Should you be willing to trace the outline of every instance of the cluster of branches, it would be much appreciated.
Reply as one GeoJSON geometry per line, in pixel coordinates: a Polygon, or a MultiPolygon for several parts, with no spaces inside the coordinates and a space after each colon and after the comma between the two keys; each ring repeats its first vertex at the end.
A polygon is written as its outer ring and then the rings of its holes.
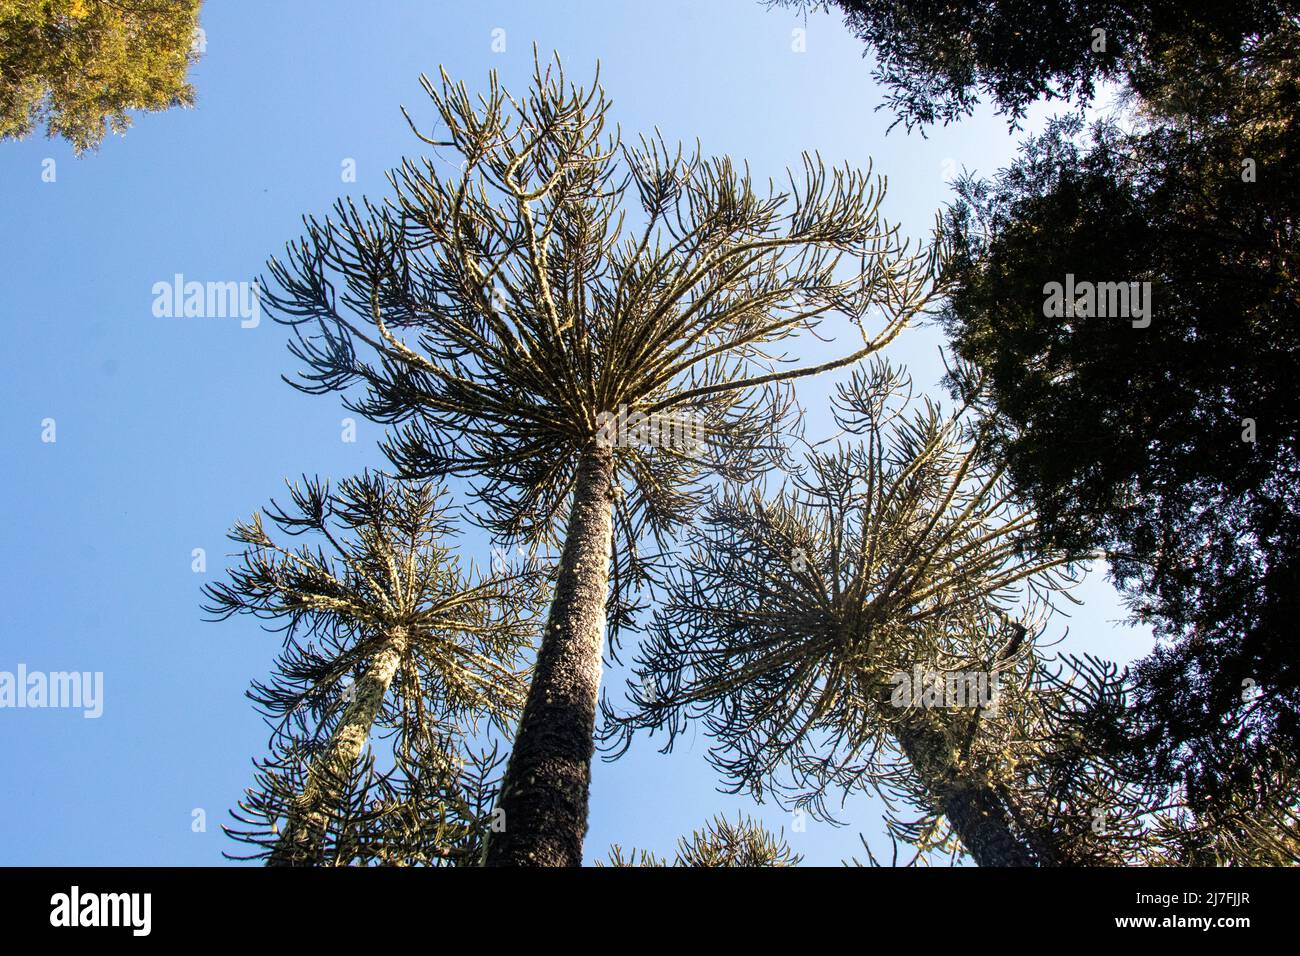
{"type": "Polygon", "coordinates": [[[1285,859],[1296,804],[1286,755],[1300,743],[1300,661],[1289,633],[1295,616],[1300,532],[1296,438],[1300,424],[1293,383],[1299,355],[1295,255],[1300,24],[1291,0],[1212,4],[1133,0],[1028,5],[990,0],[961,2],[834,0],[850,28],[872,50],[889,109],[908,128],[959,119],[984,97],[1015,121],[1037,99],[1056,99],[1087,107],[1101,81],[1119,82],[1124,118],[1086,126],[1078,115],[1057,120],[1025,144],[1017,161],[988,180],[963,177],[943,228],[952,248],[943,321],[955,351],[987,374],[990,442],[1015,488],[1040,517],[1041,547],[1102,551],[1137,620],[1152,627],[1162,642],[1123,681],[1133,714],[1113,715],[1127,733],[1107,732],[1114,760],[1171,810],[1156,822],[1166,836],[1184,827],[1185,845],[1162,844],[1177,859],[1285,859]],[[1150,282],[1155,302],[1150,326],[1139,333],[1105,316],[1044,317],[1043,288],[1069,274],[1085,279],[1150,282]]]}
{"type": "Polygon", "coordinates": [[[791,426],[788,380],[850,363],[886,345],[931,302],[939,247],[914,251],[879,214],[883,183],[851,168],[828,170],[812,155],[784,189],[757,183],[729,158],[710,158],[652,137],[628,145],[606,128],[609,103],[597,81],[589,89],[568,84],[560,65],[538,62],[528,98],[516,101],[492,76],[486,96],[475,100],[462,83],[421,81],[436,110],[443,136],[415,132],[435,156],[406,162],[389,176],[396,194],[383,205],[340,201],[327,219],[308,218],[308,233],[269,265],[266,302],[299,335],[292,351],[309,369],[295,384],[312,393],[364,386],[347,398],[348,407],[395,428],[384,449],[404,476],[465,475],[474,483],[479,521],[504,540],[553,543],[563,524],[579,457],[592,444],[601,414],[690,415],[704,440],[692,447],[616,444],[617,526],[611,631],[630,623],[632,595],[682,519],[699,507],[702,479],[714,476],[740,481],[752,477],[779,451],[771,435],[791,426]],[[790,368],[780,345],[834,314],[862,331],[862,346],[825,366],[790,368]],[[885,314],[884,326],[870,334],[865,323],[876,310],[885,314]],[[654,542],[643,556],[641,539],[648,533],[654,542]]]}
{"type": "Polygon", "coordinates": [[[1105,122],[1086,132],[1077,121],[1057,123],[1025,145],[1019,161],[990,181],[966,179],[944,225],[955,248],[950,275],[954,285],[942,319],[959,354],[987,370],[995,442],[1017,487],[1038,510],[1046,539],[1060,546],[1103,548],[1136,617],[1166,640],[1138,668],[1134,702],[1144,715],[1132,744],[1157,779],[1170,786],[1197,776],[1193,791],[1207,799],[1237,799],[1249,790],[1250,768],[1300,743],[1300,659],[1289,636],[1296,607],[1300,522],[1298,434],[1300,414],[1293,385],[1300,350],[1294,233],[1300,184],[1292,158],[1300,144],[1296,112],[1300,33],[1294,26],[1259,41],[1247,63],[1214,74],[1189,69],[1181,91],[1146,103],[1148,123],[1134,131],[1105,122]],[[1043,285],[1068,273],[1149,280],[1156,305],[1149,329],[1123,330],[1105,316],[1045,321],[1041,310],[1043,285]]]}
{"type": "Polygon", "coordinates": [[[1196,774],[1174,785],[1153,779],[1143,754],[1134,752],[1130,741],[1141,736],[1148,716],[1136,705],[1142,691],[1132,671],[1090,656],[1061,658],[1056,665],[1040,664],[1035,680],[1035,692],[1011,730],[999,784],[1016,821],[1031,842],[1056,865],[1292,866],[1300,862],[1300,783],[1294,756],[1276,751],[1256,756],[1207,802],[1199,792],[1196,774]]]}
{"type": "Polygon", "coordinates": [[[1011,840],[1011,824],[978,766],[987,713],[928,708],[890,693],[897,674],[975,672],[1005,684],[997,705],[999,714],[1029,681],[1028,651],[1054,596],[1065,593],[1074,579],[1076,555],[1032,550],[1035,519],[1014,506],[998,467],[986,463],[980,427],[962,408],[949,415],[928,399],[913,409],[907,379],[887,363],[879,360],[841,385],[833,406],[841,429],[862,439],[811,456],[785,489],[768,500],[757,487],[719,493],[689,540],[690,558],[673,578],[637,662],[628,714],[605,704],[605,740],[617,755],[638,727],[667,733],[666,750],[691,721],[701,719],[716,743],[709,754],[732,788],[774,797],[826,819],[828,796],[865,786],[924,811],[921,823],[891,819],[900,836],[915,843],[941,840],[940,815],[966,830],[962,838],[977,857],[992,862],[1031,862],[1030,852],[1011,840]]]}
{"type": "MultiPolygon", "coordinates": [[[[944,275],[962,277],[968,304],[981,248],[952,223],[930,247],[913,251],[879,215],[881,183],[851,168],[828,170],[813,156],[785,188],[759,188],[745,169],[646,138],[628,146],[607,129],[604,91],[568,84],[559,65],[537,64],[529,96],[518,101],[496,84],[475,100],[462,84],[423,82],[444,131],[415,134],[440,155],[406,162],[389,176],[394,195],[384,203],[342,201],[269,267],[266,303],[294,332],[301,390],[343,393],[346,407],[393,428],[383,446],[404,482],[362,479],[337,507],[309,488],[276,523],[326,536],[337,556],[277,550],[257,520],[235,531],[254,557],[212,596],[214,611],[264,613],[328,642],[324,653],[287,644],[277,683],[254,695],[290,732],[249,807],[271,826],[273,860],[321,862],[326,846],[359,846],[336,807],[362,808],[370,791],[398,809],[360,828],[428,819],[432,830],[377,840],[387,859],[442,859],[431,848],[477,846],[487,773],[476,763],[467,786],[454,744],[481,718],[504,731],[518,712],[518,731],[496,809],[510,814],[504,837],[487,842],[488,863],[576,863],[581,857],[603,639],[635,624],[650,586],[662,588],[624,711],[606,703],[602,740],[617,756],[639,728],[675,739],[697,718],[716,741],[709,754],[729,786],[831,818],[828,799],[868,786],[888,801],[890,834],[926,852],[962,848],[983,865],[1283,859],[1295,844],[1291,766],[1280,758],[1219,783],[1224,802],[1197,802],[1206,778],[1154,783],[1123,743],[1151,732],[1150,712],[1125,709],[1130,680],[1100,661],[1067,661],[1068,679],[1043,669],[1040,645],[1051,612],[1098,541],[1054,534],[1053,513],[1026,490],[1005,430],[1008,356],[993,360],[958,337],[957,410],[910,401],[907,378],[884,362],[860,366],[932,305],[944,275]],[[563,547],[531,684],[512,663],[527,642],[526,584],[470,585],[435,540],[448,532],[436,508],[374,507],[449,476],[467,479],[475,520],[501,542],[563,547]],[[834,404],[845,442],[794,464],[779,437],[795,429],[790,385],[796,378],[855,365],[834,404]],[[1001,692],[978,707],[935,707],[891,695],[889,685],[914,673],[982,675],[1001,692]],[[644,416],[689,414],[702,424],[702,442],[652,446],[602,438],[602,421],[613,412],[644,416]],[[820,365],[792,365],[784,348],[832,316],[847,320],[862,344],[820,365]],[[366,729],[392,728],[396,775],[376,775],[361,755],[366,729]],[[1277,814],[1236,812],[1252,795],[1245,779],[1269,784],[1277,814]],[[356,544],[337,542],[326,515],[340,515],[356,544]],[[419,546],[385,528],[424,527],[419,546]],[[429,555],[421,576],[404,570],[415,551],[429,555]],[[770,496],[764,479],[778,467],[787,483],[770,496]],[[358,681],[349,701],[337,681],[348,672],[358,681]],[[948,240],[964,255],[948,268],[948,240]],[[690,555],[672,565],[682,536],[690,555]]],[[[746,827],[718,824],[679,849],[679,861],[787,860],[788,848],[746,827]]]]}
{"type": "Polygon", "coordinates": [[[598,862],[597,866],[624,867],[696,867],[700,868],[733,867],[753,868],[798,866],[803,858],[788,846],[783,833],[773,834],[752,818],[739,816],[734,824],[721,814],[688,837],[679,837],[672,862],[649,851],[633,849],[625,850],[617,844],[611,846],[607,863],[598,862]]]}
{"type": "Polygon", "coordinates": [[[486,839],[495,821],[493,815],[503,761],[496,746],[479,751],[467,748],[463,739],[444,737],[430,747],[406,753],[385,770],[377,769],[379,760],[373,752],[365,753],[357,763],[335,770],[319,761],[322,748],[316,741],[285,743],[275,748],[274,756],[257,761],[254,785],[232,813],[236,825],[224,828],[229,836],[251,847],[247,854],[225,854],[232,859],[261,860],[277,865],[354,866],[474,866],[481,860],[486,839]],[[309,855],[284,842],[281,822],[291,819],[304,795],[315,790],[327,792],[331,799],[317,827],[309,855]]]}
{"type": "Polygon", "coordinates": [[[1058,0],[1049,4],[986,0],[767,0],[768,5],[794,9],[805,14],[816,9],[837,9],[849,30],[863,42],[874,62],[873,79],[888,92],[877,108],[887,108],[907,130],[954,122],[970,115],[983,98],[1016,124],[1032,104],[1041,100],[1070,102],[1081,108],[1092,103],[1100,86],[1114,81],[1146,99],[1187,94],[1187,60],[1198,60],[1202,73],[1249,58],[1254,41],[1285,26],[1296,14],[1290,0],[1242,0],[1233,4],[1187,3],[1182,0],[1058,0]]]}
{"type": "MultiPolygon", "coordinates": [[[[1286,762],[1255,769],[1256,790],[1238,787],[1236,801],[1202,812],[1185,788],[1155,784],[1129,743],[1141,730],[1131,674],[1097,658],[1049,660],[1039,644],[1056,599],[1068,595],[1081,554],[1040,549],[1036,518],[1016,506],[1002,470],[988,458],[985,420],[968,406],[946,415],[928,399],[910,413],[907,380],[880,361],[841,387],[835,405],[840,426],[864,440],[813,457],[777,496],[766,498],[756,489],[717,496],[690,542],[690,559],[673,579],[630,683],[627,713],[605,704],[605,740],[617,756],[638,729],[667,733],[666,750],[698,719],[715,742],[709,756],[734,791],[743,790],[833,820],[829,798],[869,787],[886,801],[888,834],[924,856],[965,852],[985,865],[1104,865],[1292,862],[1297,797],[1286,762]],[[947,675],[983,674],[997,691],[981,701],[899,700],[898,685],[920,671],[945,687],[947,675]]],[[[969,365],[953,372],[976,405],[981,386],[969,365]]]]}
{"type": "Polygon", "coordinates": [[[254,856],[285,864],[467,860],[480,841],[491,805],[497,754],[470,749],[476,732],[509,733],[522,705],[527,680],[522,658],[532,641],[543,575],[535,564],[497,570],[484,577],[463,569],[448,544],[453,531],[444,491],[432,483],[400,482],[368,472],[336,486],[311,478],[290,486],[290,506],[269,505],[265,518],[286,535],[308,539],[294,549],[269,535],[261,512],[236,525],[230,536],[245,547],[228,583],[207,585],[205,610],[219,619],[243,612],[267,620],[284,641],[270,682],[255,682],[249,694],[272,725],[271,757],[257,763],[257,785],[241,804],[231,835],[256,847],[254,856]],[[369,741],[373,732],[384,741],[380,772],[369,741]]]}
{"type": "Polygon", "coordinates": [[[884,183],[852,167],[829,169],[814,155],[783,186],[760,184],[729,158],[708,158],[649,136],[629,145],[606,126],[609,103],[598,81],[587,89],[568,82],[560,64],[537,61],[528,96],[515,99],[491,77],[487,93],[474,99],[462,83],[421,81],[439,117],[436,130],[423,134],[408,113],[410,127],[435,156],[406,162],[388,176],[394,193],[386,202],[339,202],[328,219],[307,218],[307,233],[268,265],[265,302],[277,319],[294,327],[293,354],[306,366],[294,384],[310,393],[343,392],[348,408],[392,428],[382,448],[403,478],[465,478],[477,521],[502,544],[561,550],[547,626],[503,786],[502,806],[514,823],[489,851],[489,862],[575,864],[581,860],[602,651],[631,627],[663,573],[676,536],[703,504],[710,482],[756,480],[783,455],[778,435],[793,428],[791,381],[852,364],[884,347],[933,303],[943,246],[912,247],[879,215],[884,183]],[[821,365],[796,365],[784,347],[830,318],[838,318],[860,343],[821,365]],[[700,441],[646,444],[602,429],[614,414],[624,418],[687,417],[700,441]]]}

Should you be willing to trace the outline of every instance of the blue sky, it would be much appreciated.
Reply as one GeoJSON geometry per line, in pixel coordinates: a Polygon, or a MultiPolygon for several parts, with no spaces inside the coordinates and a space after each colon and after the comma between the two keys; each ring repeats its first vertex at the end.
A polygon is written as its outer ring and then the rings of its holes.
{"type": "MultiPolygon", "coordinates": [[[[0,709],[0,864],[218,864],[235,845],[219,831],[265,745],[265,728],[243,694],[251,679],[266,677],[278,643],[249,619],[212,625],[201,620],[199,587],[220,575],[231,547],[224,532],[303,472],[339,478],[382,462],[379,426],[359,420],[355,443],[344,442],[337,398],[302,396],[279,379],[295,369],[284,329],[268,321],[242,329],[239,319],[155,317],[152,286],[181,272],[188,281],[247,281],[301,229],[301,215],[325,212],[339,194],[385,194],[384,171],[422,148],[399,114],[404,103],[418,120],[433,117],[416,78],[444,66],[452,77],[481,89],[494,68],[508,89],[523,90],[532,69],[532,46],[559,52],[572,76],[586,78],[597,60],[625,137],[652,130],[748,161],[757,177],[777,176],[807,148],[888,176],[886,211],[909,234],[924,235],[950,191],[946,182],[963,167],[989,174],[1013,155],[1017,137],[988,112],[928,136],[891,132],[858,43],[835,17],[809,19],[804,53],[791,48],[802,19],[751,0],[700,0],[464,3],[222,0],[204,5],[207,52],[192,74],[198,107],[138,117],[129,134],[78,160],[64,144],[40,138],[0,145],[0,261],[4,261],[0,315],[6,335],[0,433],[6,453],[0,501],[7,545],[0,554],[0,670],[104,672],[103,716],[86,720],[78,710],[0,709]],[[206,549],[206,573],[191,570],[195,548],[206,549]],[[356,183],[340,179],[346,160],[355,161],[356,183]],[[41,441],[46,419],[54,419],[56,442],[41,441]],[[493,52],[493,30],[504,30],[505,51],[493,52]],[[206,832],[194,832],[194,810],[206,813],[206,832]]],[[[718,792],[701,736],[666,757],[642,739],[619,762],[594,767],[588,859],[615,842],[662,851],[717,812],[753,812],[786,835],[810,863],[834,864],[860,850],[856,833],[880,840],[879,810],[869,798],[850,801],[842,829],[810,822],[796,834],[786,812],[718,792]]],[[[1066,647],[1130,659],[1150,647],[1149,637],[1116,626],[1124,611],[1099,576],[1084,584],[1066,647]]],[[[934,329],[906,333],[887,353],[930,389],[940,370],[934,329]]],[[[801,392],[813,435],[824,427],[823,382],[801,392]]],[[[470,539],[468,553],[486,560],[487,545],[470,539]]]]}

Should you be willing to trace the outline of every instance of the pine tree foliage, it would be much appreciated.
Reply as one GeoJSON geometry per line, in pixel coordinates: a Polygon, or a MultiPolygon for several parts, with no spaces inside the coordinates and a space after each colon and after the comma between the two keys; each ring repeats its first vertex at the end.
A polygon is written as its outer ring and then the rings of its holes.
{"type": "Polygon", "coordinates": [[[194,41],[201,0],[0,0],[0,139],[23,139],[43,123],[49,136],[65,138],[79,154],[99,147],[108,129],[121,135],[132,124],[127,110],[157,111],[194,104],[194,91],[185,77],[189,68],[199,55],[194,41]]]}
{"type": "Polygon", "coordinates": [[[668,733],[665,749],[697,718],[715,741],[709,755],[733,791],[743,789],[829,817],[828,796],[867,786],[919,813],[915,820],[891,813],[891,828],[902,840],[931,849],[950,839],[940,818],[958,792],[991,785],[990,772],[1007,745],[1005,711],[1026,696],[1034,671],[1030,649],[1055,596],[1065,593],[1074,579],[1073,555],[1033,550],[1035,517],[1018,509],[1003,484],[1001,469],[985,460],[980,423],[960,409],[948,414],[931,401],[911,402],[904,374],[878,360],[840,386],[834,405],[840,427],[862,439],[811,455],[803,472],[772,498],[751,487],[718,494],[690,540],[690,559],[673,580],[639,657],[626,714],[605,703],[605,740],[611,748],[626,747],[638,727],[668,733]],[[893,691],[918,669],[930,674],[996,674],[1002,690],[991,707],[929,707],[923,700],[899,701],[893,691]]]}
{"type": "Polygon", "coordinates": [[[230,537],[245,547],[227,582],[207,585],[205,609],[219,619],[243,612],[267,620],[284,638],[271,681],[255,682],[249,694],[272,725],[271,756],[257,764],[257,786],[242,803],[232,835],[258,848],[253,855],[291,864],[346,863],[366,859],[408,863],[464,857],[478,838],[491,795],[496,755],[473,750],[478,735],[510,732],[526,692],[525,656],[534,638],[543,574],[537,565],[499,569],[486,577],[464,568],[450,547],[454,530],[444,491],[432,483],[403,483],[370,472],[331,485],[314,478],[290,485],[290,507],[270,503],[265,518],[285,535],[305,538],[297,548],[277,542],[268,532],[262,513],[236,525],[230,537]],[[383,746],[370,743],[373,730],[383,746]]]}
{"type": "Polygon", "coordinates": [[[798,866],[803,856],[793,852],[784,838],[784,833],[773,834],[751,817],[739,816],[734,824],[723,815],[718,815],[688,837],[679,837],[673,863],[646,850],[624,850],[617,844],[611,846],[607,863],[597,863],[614,867],[738,867],[745,868],[798,866]]]}
{"type": "MultiPolygon", "coordinates": [[[[404,475],[467,475],[483,505],[478,519],[503,539],[552,542],[564,518],[579,456],[600,434],[600,416],[619,412],[698,423],[698,442],[614,441],[618,498],[615,578],[620,598],[642,582],[674,530],[697,504],[706,477],[749,478],[775,451],[772,433],[790,420],[789,380],[853,362],[883,347],[932,301],[940,247],[913,250],[879,214],[884,181],[850,168],[828,170],[811,154],[783,188],[760,184],[732,160],[685,152],[653,136],[628,144],[607,127],[610,103],[598,81],[588,89],[569,84],[558,61],[537,65],[528,97],[516,100],[492,78],[481,100],[442,73],[440,85],[421,78],[439,119],[433,133],[416,133],[433,157],[406,160],[390,177],[395,195],[384,204],[338,202],[330,218],[307,218],[307,234],[269,264],[266,303],[298,332],[293,352],[307,367],[296,385],[311,392],[349,389],[348,406],[379,422],[400,425],[384,447],[404,475]],[[840,360],[794,368],[782,345],[834,316],[861,342],[840,360]],[[643,555],[640,540],[647,532],[655,542],[643,555]]],[[[611,630],[630,622],[631,599],[612,604],[611,630]]]]}
{"type": "Polygon", "coordinates": [[[811,9],[833,10],[841,15],[848,30],[862,41],[873,61],[873,79],[888,92],[879,108],[887,108],[908,130],[957,121],[971,114],[982,99],[1017,123],[1036,100],[1067,101],[1082,108],[1095,102],[1098,89],[1116,82],[1146,98],[1155,98],[1185,86],[1188,74],[1169,66],[1185,64],[1188,58],[1222,63],[1249,56],[1256,40],[1294,22],[1295,10],[1292,0],[1240,0],[1231,4],[1180,0],[1058,0],[1048,3],[1026,3],[1015,0],[767,0],[767,5],[793,9],[806,15],[811,9]]]}
{"type": "Polygon", "coordinates": [[[227,855],[231,859],[281,861],[282,826],[295,809],[295,802],[313,785],[335,795],[310,859],[283,862],[324,866],[474,866],[480,862],[486,837],[494,823],[493,813],[504,759],[495,747],[477,751],[462,739],[443,737],[429,747],[414,748],[397,760],[369,751],[344,774],[333,774],[317,761],[322,748],[309,742],[281,742],[272,756],[256,763],[255,782],[232,815],[236,824],[225,828],[229,836],[250,846],[249,853],[227,855]],[[386,770],[377,769],[380,761],[391,764],[386,770]]]}
{"type": "Polygon", "coordinates": [[[1131,749],[1130,740],[1141,736],[1145,713],[1134,705],[1140,695],[1134,672],[1093,656],[1063,658],[1038,664],[1027,706],[1017,710],[997,784],[1017,824],[1042,859],[1056,866],[1225,866],[1294,865],[1300,861],[1300,784],[1294,758],[1274,751],[1249,767],[1228,773],[1230,784],[1215,786],[1215,799],[1205,801],[1197,791],[1199,774],[1173,785],[1151,780],[1150,767],[1131,749]]]}
{"type": "Polygon", "coordinates": [[[1300,776],[1294,755],[1274,752],[1245,772],[1234,776],[1230,786],[1217,788],[1213,801],[1198,800],[1193,797],[1157,822],[1161,852],[1155,863],[1186,866],[1300,866],[1300,776]]]}
{"type": "Polygon", "coordinates": [[[597,81],[587,90],[567,81],[560,64],[536,61],[531,90],[516,100],[491,76],[487,93],[474,99],[462,83],[422,81],[439,117],[436,129],[416,135],[435,155],[405,162],[389,176],[394,195],[383,204],[340,202],[327,220],[307,219],[307,234],[268,266],[266,304],[296,331],[293,352],[306,366],[296,384],[308,392],[344,391],[349,408],[395,428],[383,446],[403,477],[466,477],[480,522],[500,543],[561,550],[551,608],[503,786],[502,807],[512,822],[488,847],[492,865],[580,865],[603,656],[637,620],[679,530],[697,510],[711,481],[753,479],[782,454],[778,433],[793,427],[791,381],[846,366],[882,348],[931,305],[944,258],[939,244],[913,250],[879,214],[884,182],[849,167],[829,170],[813,155],[781,186],[759,183],[730,158],[707,158],[650,136],[628,144],[607,126],[610,104],[597,81]],[[821,364],[796,364],[787,347],[831,319],[860,342],[821,364]]]}
{"type": "Polygon", "coordinates": [[[1017,161],[987,181],[964,176],[944,226],[952,251],[943,319],[955,351],[986,373],[995,454],[1008,463],[1010,482],[1039,517],[1043,548],[1101,549],[1137,620],[1152,626],[1161,640],[1153,653],[1122,677],[1103,662],[1070,661],[1074,690],[1045,689],[1044,706],[1021,731],[1042,742],[1034,775],[1016,782],[1043,832],[1056,832],[1059,858],[1084,862],[1283,862],[1294,845],[1296,798],[1288,759],[1300,740],[1300,661],[1293,638],[1300,550],[1297,455],[1295,226],[1300,89],[1300,25],[1293,0],[1252,0],[1231,4],[1094,0],[1029,5],[998,0],[775,0],[780,7],[833,7],[869,49],[890,110],[908,129],[960,119],[982,98],[1015,120],[1043,97],[1087,107],[1104,81],[1118,82],[1121,111],[1086,130],[1079,115],[1056,120],[1026,143],[1017,161]],[[1108,309],[1048,315],[1043,295],[1069,275],[1091,284],[1150,286],[1145,328],[1108,309]],[[1087,819],[1104,806],[1103,840],[1087,819]]]}
{"type": "Polygon", "coordinates": [[[1164,639],[1140,667],[1135,704],[1145,712],[1133,742],[1154,777],[1168,786],[1200,774],[1206,800],[1219,780],[1239,799],[1251,789],[1246,769],[1300,743],[1300,656],[1290,635],[1300,592],[1300,477],[1295,444],[1300,418],[1294,383],[1300,350],[1295,234],[1300,113],[1300,26],[1261,39],[1241,59],[1222,63],[1192,45],[1169,64],[1161,96],[1141,101],[1143,120],[1135,130],[1104,122],[1086,132],[1078,122],[1055,123],[1026,143],[1017,162],[990,180],[964,179],[945,222],[954,250],[943,320],[957,353],[986,371],[995,443],[1019,492],[1035,505],[1046,539],[1056,546],[1105,548],[1112,575],[1138,618],[1164,639]],[[1044,287],[1071,274],[1080,280],[1146,281],[1152,290],[1146,329],[1109,314],[1046,317],[1044,287]],[[1230,782],[1224,768],[1246,776],[1230,782]]]}

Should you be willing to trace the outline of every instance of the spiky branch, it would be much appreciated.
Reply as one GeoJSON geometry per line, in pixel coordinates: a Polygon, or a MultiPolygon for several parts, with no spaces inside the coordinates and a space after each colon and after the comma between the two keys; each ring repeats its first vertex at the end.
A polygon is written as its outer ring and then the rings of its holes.
{"type": "Polygon", "coordinates": [[[829,170],[813,155],[782,185],[756,183],[744,166],[671,147],[656,135],[628,145],[606,125],[610,105],[598,83],[586,89],[568,83],[560,65],[537,63],[529,95],[516,100],[492,79],[480,98],[446,76],[422,82],[438,116],[436,131],[413,130],[435,155],[405,162],[389,176],[394,193],[385,203],[340,201],[330,218],[306,220],[307,233],[270,264],[265,301],[277,318],[295,326],[294,354],[306,365],[295,385],[309,392],[346,391],[349,408],[396,428],[384,448],[404,476],[466,475],[479,505],[477,518],[498,537],[537,546],[564,541],[552,611],[509,769],[503,802],[510,821],[488,856],[498,862],[577,864],[586,823],[586,795],[606,620],[613,638],[631,623],[675,533],[703,501],[703,487],[716,476],[740,480],[755,476],[780,452],[776,427],[789,423],[790,381],[853,363],[885,346],[932,303],[943,256],[938,246],[913,250],[878,213],[884,182],[848,167],[829,170]],[[832,361],[796,365],[782,348],[831,319],[860,340],[832,361]],[[639,425],[608,429],[610,415],[632,420],[687,417],[695,426],[690,441],[642,441],[639,425]]]}
{"type": "Polygon", "coordinates": [[[838,424],[863,440],[813,455],[785,492],[767,500],[757,487],[719,494],[692,539],[691,560],[674,580],[640,657],[626,715],[606,705],[608,743],[625,746],[636,728],[667,731],[666,750],[694,719],[702,719],[715,744],[710,756],[733,788],[773,794],[824,817],[828,793],[867,785],[922,812],[920,822],[892,821],[900,835],[922,846],[943,842],[942,816],[981,863],[1028,864],[1036,861],[976,758],[985,724],[1026,691],[1032,670],[1029,654],[1043,611],[1073,580],[1072,556],[1035,550],[1033,516],[1019,511],[1005,493],[1000,470],[986,463],[979,423],[925,401],[909,415],[905,378],[882,361],[841,386],[835,404],[838,424]],[[917,672],[925,674],[926,693],[943,691],[950,677],[973,674],[1002,687],[996,697],[955,703],[896,693],[917,672]]]}
{"type": "MultiPolygon", "coordinates": [[[[432,483],[400,483],[368,472],[331,486],[311,478],[290,486],[291,508],[271,504],[265,514],[284,534],[312,538],[294,549],[275,541],[267,531],[260,513],[236,525],[230,537],[246,547],[228,581],[205,586],[206,610],[219,619],[243,612],[271,621],[285,641],[270,683],[255,683],[249,694],[272,723],[271,759],[258,764],[258,791],[251,791],[237,819],[255,829],[230,831],[276,864],[307,865],[326,862],[328,845],[343,846],[352,837],[342,819],[396,822],[402,806],[419,808],[406,822],[466,836],[461,783],[467,764],[465,749],[480,728],[508,733],[521,707],[526,689],[522,657],[534,634],[540,576],[538,567],[511,569],[480,578],[463,569],[446,544],[453,530],[445,512],[445,494],[432,483]],[[376,776],[373,756],[363,758],[373,731],[389,736],[393,770],[376,776]],[[373,790],[381,808],[371,820],[355,808],[373,790]]],[[[386,851],[391,857],[420,843],[410,839],[386,851]]]]}
{"type": "Polygon", "coordinates": [[[611,846],[607,863],[598,863],[597,866],[626,867],[663,867],[667,866],[704,868],[725,867],[757,868],[762,867],[789,867],[798,865],[804,857],[792,851],[784,838],[784,831],[774,834],[750,817],[738,817],[734,824],[722,815],[718,815],[690,836],[678,838],[676,852],[672,863],[648,851],[635,849],[625,850],[617,844],[611,846]]]}

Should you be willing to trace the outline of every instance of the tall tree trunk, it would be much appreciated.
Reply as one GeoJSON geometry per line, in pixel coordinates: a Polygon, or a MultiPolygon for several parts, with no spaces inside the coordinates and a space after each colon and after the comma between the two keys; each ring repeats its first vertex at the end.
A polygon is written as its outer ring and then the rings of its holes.
{"type": "Polygon", "coordinates": [[[577,468],[574,497],[555,589],[532,680],[503,783],[499,804],[504,828],[489,835],[486,856],[487,866],[580,866],[587,825],[589,783],[602,656],[611,551],[613,458],[611,450],[593,445],[582,455],[577,468]]]}
{"type": "Polygon", "coordinates": [[[966,779],[954,765],[953,755],[941,734],[923,726],[911,723],[896,730],[896,738],[909,761],[971,856],[979,866],[1030,867],[1037,865],[1037,861],[1026,845],[1017,837],[1006,809],[993,789],[984,783],[966,779]]]}
{"type": "Polygon", "coordinates": [[[344,783],[358,761],[382,704],[408,645],[408,635],[401,629],[395,631],[371,660],[364,674],[354,686],[352,699],[348,702],[324,752],[311,765],[303,792],[296,799],[287,819],[285,828],[268,861],[269,866],[318,866],[322,861],[329,824],[341,800],[344,783]]]}

